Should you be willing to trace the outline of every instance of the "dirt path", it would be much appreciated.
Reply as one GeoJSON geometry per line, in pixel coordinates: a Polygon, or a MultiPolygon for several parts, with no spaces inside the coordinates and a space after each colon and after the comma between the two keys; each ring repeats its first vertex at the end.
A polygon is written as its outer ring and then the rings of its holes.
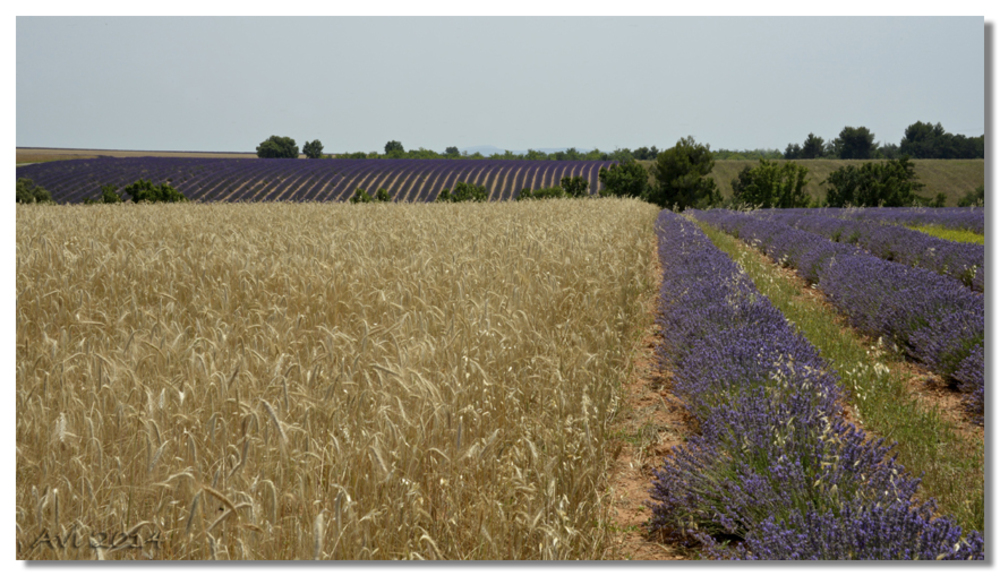
{"type": "MultiPolygon", "coordinates": [[[[617,461],[612,471],[611,481],[612,519],[616,535],[616,560],[681,560],[694,558],[693,551],[649,537],[646,525],[650,518],[650,511],[645,502],[649,500],[648,490],[652,485],[654,468],[661,465],[664,457],[676,446],[682,444],[693,429],[693,420],[678,404],[672,392],[672,375],[660,369],[655,354],[656,347],[662,339],[653,320],[656,313],[656,300],[648,302],[649,325],[633,357],[633,372],[625,387],[623,403],[615,435],[619,440],[617,461]]],[[[656,270],[656,294],[658,294],[663,271],[657,261],[656,270]]]]}

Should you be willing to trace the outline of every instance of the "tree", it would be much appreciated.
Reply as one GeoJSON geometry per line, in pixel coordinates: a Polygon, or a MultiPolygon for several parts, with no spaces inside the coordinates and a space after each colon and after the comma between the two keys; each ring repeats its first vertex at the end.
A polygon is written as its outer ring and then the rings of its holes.
{"type": "Polygon", "coordinates": [[[813,134],[810,132],[801,148],[801,151],[798,158],[803,159],[813,159],[822,157],[824,153],[825,145],[824,139],[813,134]]]}
{"type": "Polygon", "coordinates": [[[401,155],[405,152],[403,145],[398,141],[392,140],[387,142],[384,148],[386,157],[395,152],[401,155]]]}
{"type": "Polygon", "coordinates": [[[631,197],[645,199],[649,192],[649,173],[638,161],[631,160],[614,164],[608,168],[601,168],[599,172],[599,180],[603,186],[600,192],[601,196],[631,197]]]}
{"type": "Polygon", "coordinates": [[[168,183],[165,182],[155,186],[150,180],[140,179],[124,188],[124,193],[131,196],[132,201],[136,203],[143,202],[187,202],[188,200],[183,194],[168,183]]]}
{"type": "Polygon", "coordinates": [[[789,143],[786,147],[785,151],[783,155],[786,160],[792,160],[801,158],[802,148],[799,144],[795,144],[789,143]]]}
{"type": "Polygon", "coordinates": [[[689,136],[679,140],[675,146],[659,154],[656,161],[655,172],[658,185],[649,195],[650,201],[663,207],[676,207],[682,211],[687,207],[704,208],[721,202],[721,195],[714,180],[708,176],[714,166],[714,161],[709,146],[695,143],[693,137],[689,136]]]}
{"type": "Polygon", "coordinates": [[[844,159],[872,159],[875,150],[874,135],[867,128],[862,126],[857,128],[847,126],[841,131],[839,137],[833,142],[839,158],[844,159]]]}
{"type": "Polygon", "coordinates": [[[946,132],[940,122],[935,125],[919,121],[907,127],[899,146],[900,153],[916,158],[940,158],[944,159],[967,158],[980,158],[984,157],[983,137],[971,138],[946,132]]]}
{"type": "Polygon", "coordinates": [[[18,178],[16,182],[16,203],[20,204],[41,203],[54,203],[50,192],[42,187],[37,185],[29,178],[18,178]]]}
{"type": "Polygon", "coordinates": [[[451,157],[460,157],[460,152],[458,148],[454,146],[450,146],[445,149],[445,155],[451,157]]]}
{"type": "Polygon", "coordinates": [[[746,166],[732,182],[734,193],[734,200],[750,205],[765,208],[786,208],[809,207],[810,197],[803,191],[807,181],[808,168],[788,161],[782,165],[775,161],[761,159],[759,165],[752,167],[746,166]]]}
{"type": "Polygon", "coordinates": [[[102,196],[101,203],[119,203],[124,202],[118,192],[118,187],[114,185],[108,184],[101,187],[102,196]]]}
{"type": "Polygon", "coordinates": [[[350,203],[370,203],[376,200],[362,188],[357,188],[354,195],[350,199],[350,203]]]}
{"type": "Polygon", "coordinates": [[[589,196],[588,188],[589,184],[587,180],[580,176],[574,176],[572,177],[566,176],[561,178],[560,185],[569,197],[578,198],[589,196]]]}
{"type": "Polygon", "coordinates": [[[832,207],[859,206],[884,206],[889,207],[912,206],[918,199],[915,192],[923,188],[923,184],[918,182],[913,163],[907,155],[899,159],[882,162],[867,162],[859,167],[850,165],[835,170],[823,183],[830,185],[827,195],[827,204],[832,207]]]}
{"type": "Polygon", "coordinates": [[[464,202],[468,201],[483,202],[488,200],[488,196],[485,186],[468,183],[460,181],[455,184],[454,192],[444,188],[436,199],[437,202],[464,202]]]}
{"type": "Polygon", "coordinates": [[[984,185],[979,185],[976,189],[966,194],[958,200],[958,207],[983,207],[985,203],[984,185]]]}
{"type": "Polygon", "coordinates": [[[264,141],[257,147],[256,151],[258,158],[297,158],[299,154],[299,149],[294,139],[287,137],[281,137],[272,135],[270,138],[264,141]]]}
{"type": "Polygon", "coordinates": [[[318,139],[310,142],[308,140],[303,146],[302,152],[310,159],[317,159],[322,158],[323,146],[321,142],[318,139]]]}

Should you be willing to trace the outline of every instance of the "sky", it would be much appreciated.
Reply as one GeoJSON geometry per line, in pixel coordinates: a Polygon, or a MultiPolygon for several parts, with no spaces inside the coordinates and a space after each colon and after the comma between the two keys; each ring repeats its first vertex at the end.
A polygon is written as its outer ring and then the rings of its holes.
{"type": "Polygon", "coordinates": [[[400,140],[406,149],[491,146],[513,150],[572,147],[583,150],[670,146],[686,135],[715,149],[773,149],[804,141],[809,132],[833,140],[845,126],[866,126],[880,143],[899,143],[906,127],[917,121],[941,123],[948,132],[977,137],[985,132],[984,17],[685,17],[673,16],[433,17],[54,17],[16,17],[16,146],[108,149],[249,152],[271,135],[290,136],[300,145],[319,138],[326,153],[383,150],[388,140],[400,140]]]}

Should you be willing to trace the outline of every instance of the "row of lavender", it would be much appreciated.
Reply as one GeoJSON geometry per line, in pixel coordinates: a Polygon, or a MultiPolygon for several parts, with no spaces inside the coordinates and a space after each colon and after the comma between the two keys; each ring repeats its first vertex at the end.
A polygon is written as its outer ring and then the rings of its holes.
{"type": "Polygon", "coordinates": [[[883,259],[923,268],[958,279],[969,287],[979,292],[984,292],[984,245],[948,241],[897,225],[885,224],[873,219],[849,219],[836,217],[827,210],[813,210],[809,211],[772,209],[750,212],[754,216],[770,219],[799,229],[818,234],[836,242],[852,243],[883,259]]]}
{"type": "Polygon", "coordinates": [[[909,356],[944,377],[953,380],[966,396],[966,407],[977,421],[981,423],[984,409],[984,343],[985,321],[983,294],[971,291],[958,280],[923,269],[881,259],[851,245],[833,242],[819,235],[791,227],[771,219],[760,219],[744,213],[725,210],[693,211],[695,218],[717,227],[757,247],[777,262],[795,268],[802,277],[814,284],[862,331],[871,335],[887,337],[909,356]]]}
{"type": "Polygon", "coordinates": [[[671,455],[655,473],[651,529],[671,529],[703,542],[710,553],[722,558],[771,559],[983,559],[983,539],[977,531],[966,534],[948,518],[934,518],[934,503],[916,504],[913,497],[920,481],[907,475],[881,441],[866,440],[863,434],[842,420],[837,404],[842,392],[833,373],[811,345],[791,329],[782,314],[759,293],[746,275],[695,226],[680,216],[664,210],[657,222],[659,254],[665,272],[660,295],[659,322],[664,338],[659,358],[675,372],[676,392],[700,424],[700,433],[671,455]]]}
{"type": "MultiPolygon", "coordinates": [[[[984,234],[985,224],[985,211],[982,207],[968,208],[919,208],[897,207],[865,207],[861,208],[826,208],[821,210],[831,216],[848,219],[873,221],[905,226],[937,225],[946,228],[968,230],[980,234],[984,234]]],[[[789,211],[805,213],[812,209],[789,209],[789,211]]]]}
{"type": "Polygon", "coordinates": [[[101,157],[96,159],[84,159],[40,163],[16,168],[17,178],[29,178],[52,193],[55,201],[76,203],[99,195],[101,186],[109,184],[122,187],[142,178],[157,184],[168,182],[193,201],[347,201],[359,187],[371,193],[384,187],[395,201],[433,201],[444,188],[453,188],[458,181],[485,186],[491,200],[510,200],[523,188],[539,189],[558,185],[563,176],[580,176],[588,180],[591,194],[597,194],[600,187],[598,176],[600,168],[610,166],[611,162],[567,161],[361,159],[332,159],[326,160],[140,157],[122,158],[101,157]]]}

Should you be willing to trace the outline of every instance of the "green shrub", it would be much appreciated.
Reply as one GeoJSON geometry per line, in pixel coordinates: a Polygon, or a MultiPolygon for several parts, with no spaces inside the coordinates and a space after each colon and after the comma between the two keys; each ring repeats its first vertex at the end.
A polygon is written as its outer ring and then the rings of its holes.
{"type": "Polygon", "coordinates": [[[649,192],[649,172],[640,164],[633,160],[615,164],[608,168],[601,168],[599,172],[599,180],[604,186],[600,192],[600,196],[632,197],[643,199],[647,199],[649,192]]]}
{"type": "Polygon", "coordinates": [[[562,178],[560,183],[562,188],[569,197],[577,198],[589,196],[588,188],[589,182],[581,176],[575,176],[571,177],[567,176],[562,178]]]}
{"type": "Polygon", "coordinates": [[[839,168],[832,173],[823,183],[830,185],[827,195],[827,204],[832,207],[859,206],[880,206],[893,207],[910,206],[919,200],[915,192],[923,188],[923,184],[918,182],[913,163],[907,155],[899,159],[889,160],[885,162],[866,162],[859,167],[850,165],[839,168]]]}
{"type": "Polygon", "coordinates": [[[101,187],[102,194],[101,203],[121,203],[123,200],[117,191],[117,186],[108,184],[101,187]]]}
{"type": "Polygon", "coordinates": [[[735,202],[765,208],[793,208],[808,207],[811,198],[803,191],[808,182],[807,178],[808,168],[789,162],[782,165],[775,161],[761,159],[758,165],[754,167],[746,166],[732,182],[735,202]]]}
{"type": "Polygon", "coordinates": [[[974,190],[969,192],[959,199],[958,204],[959,207],[970,207],[972,206],[983,207],[985,203],[984,185],[980,185],[974,190]]]}
{"type": "MultiPolygon", "coordinates": [[[[149,180],[141,179],[125,187],[124,193],[129,195],[134,203],[149,202],[153,203],[158,202],[185,202],[189,200],[180,192],[168,183],[163,183],[156,185],[149,180]]],[[[102,193],[105,191],[106,187],[102,187],[102,193]]]]}
{"type": "Polygon", "coordinates": [[[16,202],[25,204],[38,203],[54,203],[50,192],[42,187],[37,185],[30,178],[18,178],[16,182],[16,202]]]}
{"type": "Polygon", "coordinates": [[[454,190],[443,189],[435,201],[442,202],[464,202],[468,201],[483,202],[488,200],[488,196],[485,186],[481,185],[477,185],[460,181],[456,183],[454,190]]]}
{"type": "Polygon", "coordinates": [[[358,188],[355,193],[350,199],[350,203],[370,203],[376,200],[362,188],[358,188]]]}

